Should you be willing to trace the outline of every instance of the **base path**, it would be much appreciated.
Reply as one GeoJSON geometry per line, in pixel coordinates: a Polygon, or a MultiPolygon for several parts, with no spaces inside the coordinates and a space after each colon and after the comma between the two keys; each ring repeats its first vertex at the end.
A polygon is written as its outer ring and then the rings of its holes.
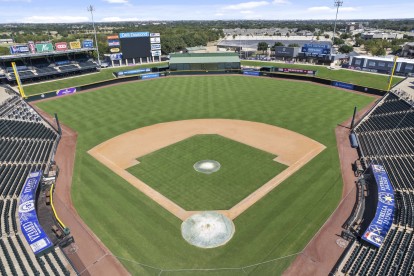
{"type": "Polygon", "coordinates": [[[197,119],[191,120],[162,123],[134,130],[123,134],[106,141],[90,150],[89,153],[98,160],[167,210],[183,221],[196,212],[184,209],[125,170],[137,164],[137,159],[150,153],[198,134],[216,134],[276,155],[275,161],[287,165],[286,169],[244,199],[229,210],[216,210],[233,220],[263,197],[325,149],[323,145],[303,135],[289,130],[266,124],[247,121],[223,119],[197,119]]]}

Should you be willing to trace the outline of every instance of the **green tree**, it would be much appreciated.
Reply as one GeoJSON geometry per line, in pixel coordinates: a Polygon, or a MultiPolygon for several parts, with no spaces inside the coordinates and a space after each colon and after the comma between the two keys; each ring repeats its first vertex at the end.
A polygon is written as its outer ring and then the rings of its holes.
{"type": "Polygon", "coordinates": [[[265,50],[266,52],[269,46],[268,43],[264,42],[259,42],[258,45],[257,50],[259,51],[263,51],[261,52],[265,53],[265,50]]]}
{"type": "Polygon", "coordinates": [[[345,43],[345,41],[339,38],[335,37],[334,40],[334,45],[341,45],[345,43]]]}
{"type": "Polygon", "coordinates": [[[276,42],[274,45],[275,47],[278,46],[286,46],[281,42],[276,42]]]}
{"type": "Polygon", "coordinates": [[[300,45],[296,43],[292,43],[287,46],[289,47],[300,47],[300,45]]]}
{"type": "Polygon", "coordinates": [[[345,44],[344,44],[340,46],[338,50],[341,53],[349,53],[353,51],[353,47],[345,44]]]}

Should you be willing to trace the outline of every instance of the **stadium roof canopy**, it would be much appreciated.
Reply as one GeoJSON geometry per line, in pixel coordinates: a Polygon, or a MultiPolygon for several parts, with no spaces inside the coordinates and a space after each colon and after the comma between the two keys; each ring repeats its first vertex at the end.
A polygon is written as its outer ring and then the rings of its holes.
{"type": "Polygon", "coordinates": [[[37,53],[33,53],[17,54],[0,56],[0,61],[7,61],[25,58],[45,57],[46,56],[55,56],[68,54],[77,53],[87,52],[96,50],[96,48],[82,48],[80,49],[74,49],[63,51],[56,51],[37,53]]]}
{"type": "Polygon", "coordinates": [[[201,64],[214,63],[240,63],[240,59],[237,53],[190,53],[186,54],[170,54],[170,64],[181,64],[186,63],[190,64],[193,63],[198,64],[203,63],[201,64]]]}

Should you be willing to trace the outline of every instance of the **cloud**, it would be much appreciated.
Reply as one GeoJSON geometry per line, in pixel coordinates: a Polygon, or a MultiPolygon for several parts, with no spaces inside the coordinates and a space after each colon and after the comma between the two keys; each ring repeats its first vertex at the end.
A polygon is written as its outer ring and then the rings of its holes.
{"type": "Polygon", "coordinates": [[[244,10],[239,12],[242,14],[250,14],[255,13],[253,11],[249,10],[244,10]]]}
{"type": "Polygon", "coordinates": [[[250,1],[252,2],[247,2],[231,5],[230,5],[223,7],[223,9],[230,10],[248,10],[253,9],[259,7],[265,6],[270,4],[269,2],[265,1],[250,1]]]}
{"type": "Polygon", "coordinates": [[[29,16],[31,17],[26,17],[21,20],[21,22],[26,23],[71,23],[84,22],[89,21],[89,18],[85,16],[29,16]]]}
{"type": "Polygon", "coordinates": [[[112,4],[124,4],[128,3],[128,0],[103,0],[106,2],[112,4]]]}
{"type": "Polygon", "coordinates": [[[102,22],[114,22],[131,21],[140,21],[140,19],[136,17],[123,18],[119,17],[106,17],[101,19],[102,22]]]}
{"type": "Polygon", "coordinates": [[[273,0],[272,3],[272,4],[277,5],[290,4],[290,1],[286,0],[273,0]]]}
{"type": "Polygon", "coordinates": [[[226,15],[223,13],[217,13],[213,15],[218,16],[220,17],[226,15]]]}
{"type": "MultiPolygon", "coordinates": [[[[307,9],[310,12],[332,12],[336,11],[336,8],[331,8],[327,6],[318,6],[316,7],[311,7],[307,9]]],[[[350,7],[340,7],[339,10],[341,12],[350,12],[358,10],[356,9],[358,8],[350,7]]]]}

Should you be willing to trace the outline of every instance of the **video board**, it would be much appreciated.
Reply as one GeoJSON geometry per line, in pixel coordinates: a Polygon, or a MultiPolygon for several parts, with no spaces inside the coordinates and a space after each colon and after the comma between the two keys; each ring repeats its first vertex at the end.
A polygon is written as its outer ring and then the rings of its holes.
{"type": "Polygon", "coordinates": [[[122,54],[124,59],[139,58],[145,58],[155,56],[160,56],[161,54],[160,33],[138,32],[131,32],[129,33],[120,33],[119,38],[122,54]]]}

